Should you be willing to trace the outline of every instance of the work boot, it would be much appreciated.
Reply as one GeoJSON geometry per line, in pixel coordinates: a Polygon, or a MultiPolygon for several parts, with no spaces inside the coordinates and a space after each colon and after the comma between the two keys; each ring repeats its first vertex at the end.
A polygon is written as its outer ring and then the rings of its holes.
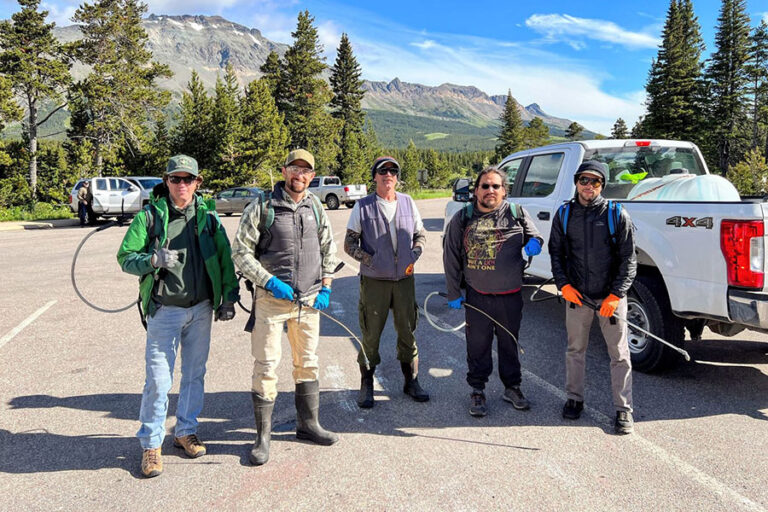
{"type": "Polygon", "coordinates": [[[250,463],[256,466],[265,464],[269,459],[269,453],[271,434],[271,421],[275,402],[267,400],[257,393],[251,392],[254,411],[257,434],[256,440],[250,452],[249,457],[250,463]]]}
{"type": "Polygon", "coordinates": [[[374,383],[373,378],[375,370],[374,366],[369,370],[364,367],[366,366],[360,365],[361,377],[361,385],[357,400],[357,403],[360,408],[372,408],[374,405],[374,383]]]}
{"type": "Polygon", "coordinates": [[[530,403],[524,396],[519,386],[511,386],[506,388],[502,398],[506,401],[512,404],[515,409],[520,410],[528,410],[530,407],[530,403]]]}
{"type": "Polygon", "coordinates": [[[420,402],[425,402],[429,400],[429,395],[420,385],[418,381],[418,358],[414,358],[410,363],[401,362],[401,368],[405,379],[403,391],[415,401],[420,402]]]}
{"type": "Polygon", "coordinates": [[[163,466],[161,452],[161,448],[160,447],[153,449],[146,449],[143,451],[141,465],[141,472],[144,477],[149,478],[160,475],[163,471],[163,466]]]}
{"type": "Polygon", "coordinates": [[[562,414],[563,418],[575,420],[579,418],[582,412],[583,408],[583,401],[577,401],[573,399],[568,399],[565,404],[563,410],[562,414]]]}
{"type": "Polygon", "coordinates": [[[469,412],[471,416],[476,417],[483,417],[487,415],[486,397],[483,390],[473,389],[470,400],[470,407],[469,412]]]}
{"type": "Polygon", "coordinates": [[[200,457],[206,454],[206,447],[198,438],[195,434],[190,434],[182,437],[174,437],[173,443],[175,447],[182,448],[187,456],[191,458],[195,458],[200,457]]]}
{"type": "Polygon", "coordinates": [[[339,438],[337,434],[326,430],[321,427],[318,420],[319,406],[319,386],[318,381],[296,383],[295,402],[297,413],[297,420],[296,435],[298,439],[308,440],[317,444],[324,445],[331,445],[337,442],[339,438]]]}
{"type": "Polygon", "coordinates": [[[622,410],[617,411],[614,425],[615,433],[621,435],[631,434],[634,430],[633,425],[633,418],[631,412],[622,410]]]}

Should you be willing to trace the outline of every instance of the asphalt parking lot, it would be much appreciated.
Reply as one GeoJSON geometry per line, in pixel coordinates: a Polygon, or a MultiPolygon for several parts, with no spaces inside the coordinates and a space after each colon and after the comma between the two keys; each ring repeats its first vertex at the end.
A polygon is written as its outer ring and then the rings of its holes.
{"type": "MultiPolygon", "coordinates": [[[[70,283],[70,263],[76,247],[89,230],[66,226],[40,230],[0,231],[0,260],[5,270],[0,305],[0,510],[353,510],[768,510],[768,336],[746,331],[727,339],[705,330],[703,340],[686,345],[693,360],[663,374],[634,373],[635,435],[613,436],[608,357],[598,330],[594,328],[588,355],[587,412],[576,422],[562,420],[565,339],[564,306],[552,300],[525,304],[520,340],[523,346],[523,389],[532,402],[531,411],[518,412],[500,398],[504,388],[495,373],[487,387],[489,415],[481,419],[470,417],[463,332],[442,333],[421,319],[416,333],[421,353],[421,383],[432,394],[429,403],[416,403],[404,396],[391,321],[381,341],[382,363],[376,374],[376,407],[360,411],[355,402],[359,381],[355,343],[340,327],[325,319],[321,323],[321,422],[341,435],[341,442],[326,448],[296,440],[289,346],[285,339],[270,463],[257,469],[249,465],[247,455],[255,433],[250,399],[251,343],[243,328],[247,316],[240,309],[232,322],[214,324],[199,435],[208,445],[208,456],[192,460],[173,447],[170,435],[163,446],[165,473],[147,481],[138,472],[141,450],[135,436],[144,372],[144,333],[135,307],[117,315],[91,310],[77,298],[70,283]]],[[[137,279],[121,273],[114,257],[126,227],[114,227],[95,234],[84,246],[75,275],[85,297],[106,309],[121,308],[136,299],[137,279]]],[[[341,249],[349,209],[328,211],[341,257],[348,263],[335,280],[329,312],[359,334],[357,265],[341,249]]],[[[428,232],[428,249],[416,267],[417,301],[444,287],[440,242],[444,199],[418,202],[428,232]]],[[[222,219],[231,238],[241,217],[222,219]]],[[[435,314],[453,320],[434,297],[435,314]]],[[[173,414],[178,388],[176,383],[170,402],[173,414]]],[[[535,282],[523,289],[528,298],[535,282]]]]}

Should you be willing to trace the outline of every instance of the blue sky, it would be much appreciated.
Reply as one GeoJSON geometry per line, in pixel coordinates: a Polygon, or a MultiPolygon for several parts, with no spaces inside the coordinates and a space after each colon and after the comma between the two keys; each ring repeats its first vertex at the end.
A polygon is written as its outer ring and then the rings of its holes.
{"type": "MultiPolygon", "coordinates": [[[[290,43],[298,12],[307,9],[314,17],[330,65],[333,61],[341,32],[347,32],[366,79],[389,81],[396,76],[403,81],[435,86],[447,82],[463,85],[473,85],[490,94],[505,94],[509,88],[517,100],[525,106],[536,101],[548,114],[576,120],[591,129],[608,133],[616,118],[623,117],[631,127],[643,111],[644,87],[651,60],[656,54],[669,0],[579,2],[500,0],[476,3],[448,0],[329,1],[301,0],[148,0],[149,11],[158,14],[216,14],[260,31],[271,40],[290,43]]],[[[712,49],[720,1],[700,0],[693,3],[709,53],[712,49]]],[[[80,2],[71,0],[44,0],[43,6],[57,24],[66,24],[80,2]]],[[[755,26],[762,19],[768,20],[768,0],[748,0],[748,11],[755,26]]],[[[8,18],[17,8],[16,1],[0,0],[0,18],[8,18]]]]}

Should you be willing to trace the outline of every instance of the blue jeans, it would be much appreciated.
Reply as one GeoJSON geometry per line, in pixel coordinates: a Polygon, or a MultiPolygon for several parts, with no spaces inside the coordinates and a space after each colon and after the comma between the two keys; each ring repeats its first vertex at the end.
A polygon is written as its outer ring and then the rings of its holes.
{"type": "Polygon", "coordinates": [[[196,433],[198,423],[197,418],[203,408],[204,394],[204,379],[210,343],[212,312],[211,302],[207,300],[190,307],[161,306],[147,322],[146,365],[146,378],[141,402],[140,417],[141,426],[137,434],[143,449],[153,449],[161,446],[165,435],[165,421],[168,409],[168,394],[172,386],[173,372],[177,352],[181,349],[181,382],[176,414],[175,437],[196,433]]]}

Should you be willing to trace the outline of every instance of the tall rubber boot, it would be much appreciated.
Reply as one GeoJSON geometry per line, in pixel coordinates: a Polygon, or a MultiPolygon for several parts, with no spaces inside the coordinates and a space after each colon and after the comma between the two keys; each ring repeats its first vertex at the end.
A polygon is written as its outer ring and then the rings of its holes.
{"type": "Polygon", "coordinates": [[[418,358],[414,358],[410,363],[401,362],[401,367],[405,380],[403,391],[415,401],[420,402],[425,402],[429,400],[429,395],[420,385],[418,381],[418,358]]]}
{"type": "Polygon", "coordinates": [[[374,383],[373,379],[375,370],[375,366],[369,370],[364,366],[360,364],[361,378],[361,385],[357,400],[357,403],[360,408],[372,408],[374,405],[374,383]]]}
{"type": "Polygon", "coordinates": [[[318,381],[296,383],[295,402],[297,413],[297,420],[296,435],[298,439],[308,440],[317,444],[324,445],[331,445],[337,442],[339,438],[337,434],[326,430],[321,427],[318,420],[319,406],[319,386],[318,381]]]}
{"type": "Polygon", "coordinates": [[[251,464],[258,466],[266,463],[269,459],[269,453],[271,434],[272,415],[275,402],[267,400],[257,393],[252,391],[252,400],[254,409],[255,421],[257,432],[257,437],[249,456],[251,464]]]}

